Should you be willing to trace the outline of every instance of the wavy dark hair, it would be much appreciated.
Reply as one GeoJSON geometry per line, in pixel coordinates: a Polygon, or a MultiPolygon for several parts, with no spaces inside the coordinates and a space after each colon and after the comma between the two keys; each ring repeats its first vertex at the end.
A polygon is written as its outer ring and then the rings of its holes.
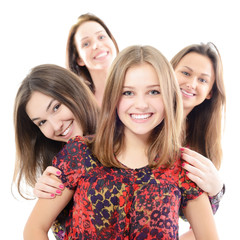
{"type": "Polygon", "coordinates": [[[59,66],[48,64],[35,67],[31,71],[22,82],[15,99],[14,114],[15,137],[16,147],[16,161],[13,182],[17,181],[18,192],[23,196],[20,187],[22,178],[25,178],[26,184],[34,187],[39,173],[40,174],[44,171],[47,166],[51,165],[51,160],[59,151],[65,143],[52,140],[45,137],[37,126],[31,121],[26,112],[26,106],[33,92],[39,92],[55,99],[70,109],[79,123],[80,123],[83,131],[83,135],[90,135],[95,133],[99,112],[97,104],[94,96],[90,90],[75,74],[68,70],[59,66]]]}

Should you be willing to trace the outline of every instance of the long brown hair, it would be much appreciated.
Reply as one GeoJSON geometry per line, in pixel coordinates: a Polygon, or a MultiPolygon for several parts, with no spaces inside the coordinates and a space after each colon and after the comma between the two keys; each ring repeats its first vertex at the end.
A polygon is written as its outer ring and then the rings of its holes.
{"type": "Polygon", "coordinates": [[[76,23],[71,27],[68,38],[67,42],[66,57],[66,66],[73,72],[78,75],[82,77],[82,78],[87,84],[90,88],[93,93],[95,92],[95,87],[92,79],[88,70],[86,66],[79,66],[76,60],[82,56],[79,56],[74,38],[77,31],[80,26],[84,23],[90,21],[94,21],[98,23],[104,28],[106,32],[113,42],[116,48],[117,54],[119,51],[118,46],[116,41],[112,34],[106,25],[101,19],[94,15],[89,13],[79,16],[77,23],[76,23]]]}
{"type": "Polygon", "coordinates": [[[205,44],[195,44],[188,46],[183,49],[172,58],[171,63],[174,69],[175,69],[178,64],[184,56],[191,52],[195,52],[204,56],[208,57],[211,61],[214,69],[215,75],[215,80],[214,84],[212,88],[212,95],[211,99],[205,99],[201,104],[197,106],[189,113],[187,117],[186,128],[187,129],[185,142],[189,147],[198,152],[211,160],[217,168],[220,168],[222,156],[221,138],[222,134],[222,116],[226,111],[226,97],[224,84],[223,77],[223,68],[220,54],[218,50],[214,44],[210,43],[205,44]]]}
{"type": "Polygon", "coordinates": [[[99,160],[103,165],[108,166],[123,167],[114,157],[123,149],[124,143],[124,125],[119,119],[116,112],[117,106],[122,94],[125,75],[128,69],[134,66],[146,63],[150,64],[156,70],[159,80],[161,93],[165,109],[165,118],[153,131],[149,140],[149,148],[148,152],[149,166],[154,167],[164,164],[168,165],[175,161],[179,151],[180,142],[179,138],[181,129],[182,115],[182,100],[178,84],[173,70],[170,64],[162,54],[155,48],[148,46],[131,46],[120,52],[114,61],[109,74],[103,100],[100,117],[99,124],[96,135],[93,151],[99,160]],[[157,156],[159,156],[158,161],[155,161],[157,156]]]}
{"type": "Polygon", "coordinates": [[[64,68],[55,65],[48,64],[34,67],[21,84],[16,96],[14,110],[15,139],[16,145],[16,158],[15,171],[13,181],[17,181],[18,190],[21,195],[21,181],[24,177],[27,185],[33,186],[36,182],[38,174],[42,173],[46,167],[50,165],[52,159],[59,151],[63,147],[64,143],[51,140],[45,137],[37,126],[31,121],[26,112],[26,105],[30,99],[32,93],[36,91],[52,97],[70,109],[81,125],[83,131],[83,135],[87,135],[95,133],[99,112],[94,96],[88,87],[72,72],[64,68]]]}

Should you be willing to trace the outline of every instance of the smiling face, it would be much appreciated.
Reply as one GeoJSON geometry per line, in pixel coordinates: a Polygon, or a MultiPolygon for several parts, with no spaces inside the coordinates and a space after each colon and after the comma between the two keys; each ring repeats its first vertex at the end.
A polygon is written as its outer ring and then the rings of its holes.
{"type": "Polygon", "coordinates": [[[160,124],[164,117],[164,107],[161,94],[160,93],[160,87],[158,78],[157,74],[155,70],[150,64],[145,63],[143,64],[134,66],[128,69],[126,73],[124,84],[121,97],[117,108],[117,112],[119,117],[125,128],[124,132],[126,137],[130,134],[145,136],[147,139],[150,134],[154,128],[160,124]]]}
{"type": "Polygon", "coordinates": [[[67,107],[51,97],[43,94],[39,92],[33,92],[29,101],[26,106],[26,112],[29,117],[33,122],[33,123],[37,125],[43,134],[48,138],[56,141],[60,141],[67,142],[69,139],[78,135],[82,136],[83,132],[81,126],[77,122],[73,114],[67,107]]]}
{"type": "Polygon", "coordinates": [[[211,60],[207,57],[200,54],[194,52],[190,52],[183,57],[178,64],[175,69],[176,76],[182,93],[184,111],[186,115],[196,106],[202,103],[206,99],[211,99],[211,92],[215,79],[215,75],[213,66],[211,60]]]}
{"type": "Polygon", "coordinates": [[[85,65],[88,68],[89,72],[96,70],[108,69],[116,56],[117,53],[116,48],[113,42],[106,32],[104,28],[98,23],[94,21],[89,21],[80,25],[75,35],[75,41],[78,53],[81,59],[78,59],[78,63],[81,67],[85,65]]]}

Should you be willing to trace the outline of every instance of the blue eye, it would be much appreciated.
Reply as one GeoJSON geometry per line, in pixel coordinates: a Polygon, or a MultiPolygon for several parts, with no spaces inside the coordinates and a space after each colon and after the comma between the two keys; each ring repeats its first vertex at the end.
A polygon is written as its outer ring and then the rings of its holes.
{"type": "Polygon", "coordinates": [[[190,74],[188,72],[182,71],[182,75],[183,74],[186,76],[190,76],[190,74]]]}
{"type": "Polygon", "coordinates": [[[106,36],[103,35],[99,36],[99,40],[100,38],[101,40],[105,38],[105,37],[106,36]]]}
{"type": "Polygon", "coordinates": [[[124,91],[123,94],[125,96],[132,96],[133,94],[133,92],[131,91],[124,91]]]}
{"type": "Polygon", "coordinates": [[[200,78],[199,81],[203,83],[207,83],[208,82],[204,79],[200,78]]]}
{"type": "Polygon", "coordinates": [[[156,95],[160,94],[160,91],[156,90],[152,90],[148,93],[151,95],[156,95]]]}

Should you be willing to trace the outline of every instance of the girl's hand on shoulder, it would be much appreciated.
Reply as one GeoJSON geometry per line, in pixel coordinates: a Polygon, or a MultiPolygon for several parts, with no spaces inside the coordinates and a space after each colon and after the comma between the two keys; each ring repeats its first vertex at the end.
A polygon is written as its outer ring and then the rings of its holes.
{"type": "Polygon", "coordinates": [[[187,148],[181,148],[181,158],[186,162],[183,162],[182,166],[187,172],[187,176],[200,187],[203,191],[207,192],[209,196],[214,196],[220,192],[223,186],[223,183],[219,175],[218,171],[214,165],[211,160],[196,152],[187,148]]]}
{"type": "Polygon", "coordinates": [[[36,184],[35,183],[34,191],[33,191],[36,197],[41,198],[55,198],[56,195],[61,195],[63,188],[64,190],[64,184],[63,186],[62,182],[56,177],[61,175],[61,171],[54,167],[51,166],[47,167],[41,176],[38,180],[36,184]]]}

